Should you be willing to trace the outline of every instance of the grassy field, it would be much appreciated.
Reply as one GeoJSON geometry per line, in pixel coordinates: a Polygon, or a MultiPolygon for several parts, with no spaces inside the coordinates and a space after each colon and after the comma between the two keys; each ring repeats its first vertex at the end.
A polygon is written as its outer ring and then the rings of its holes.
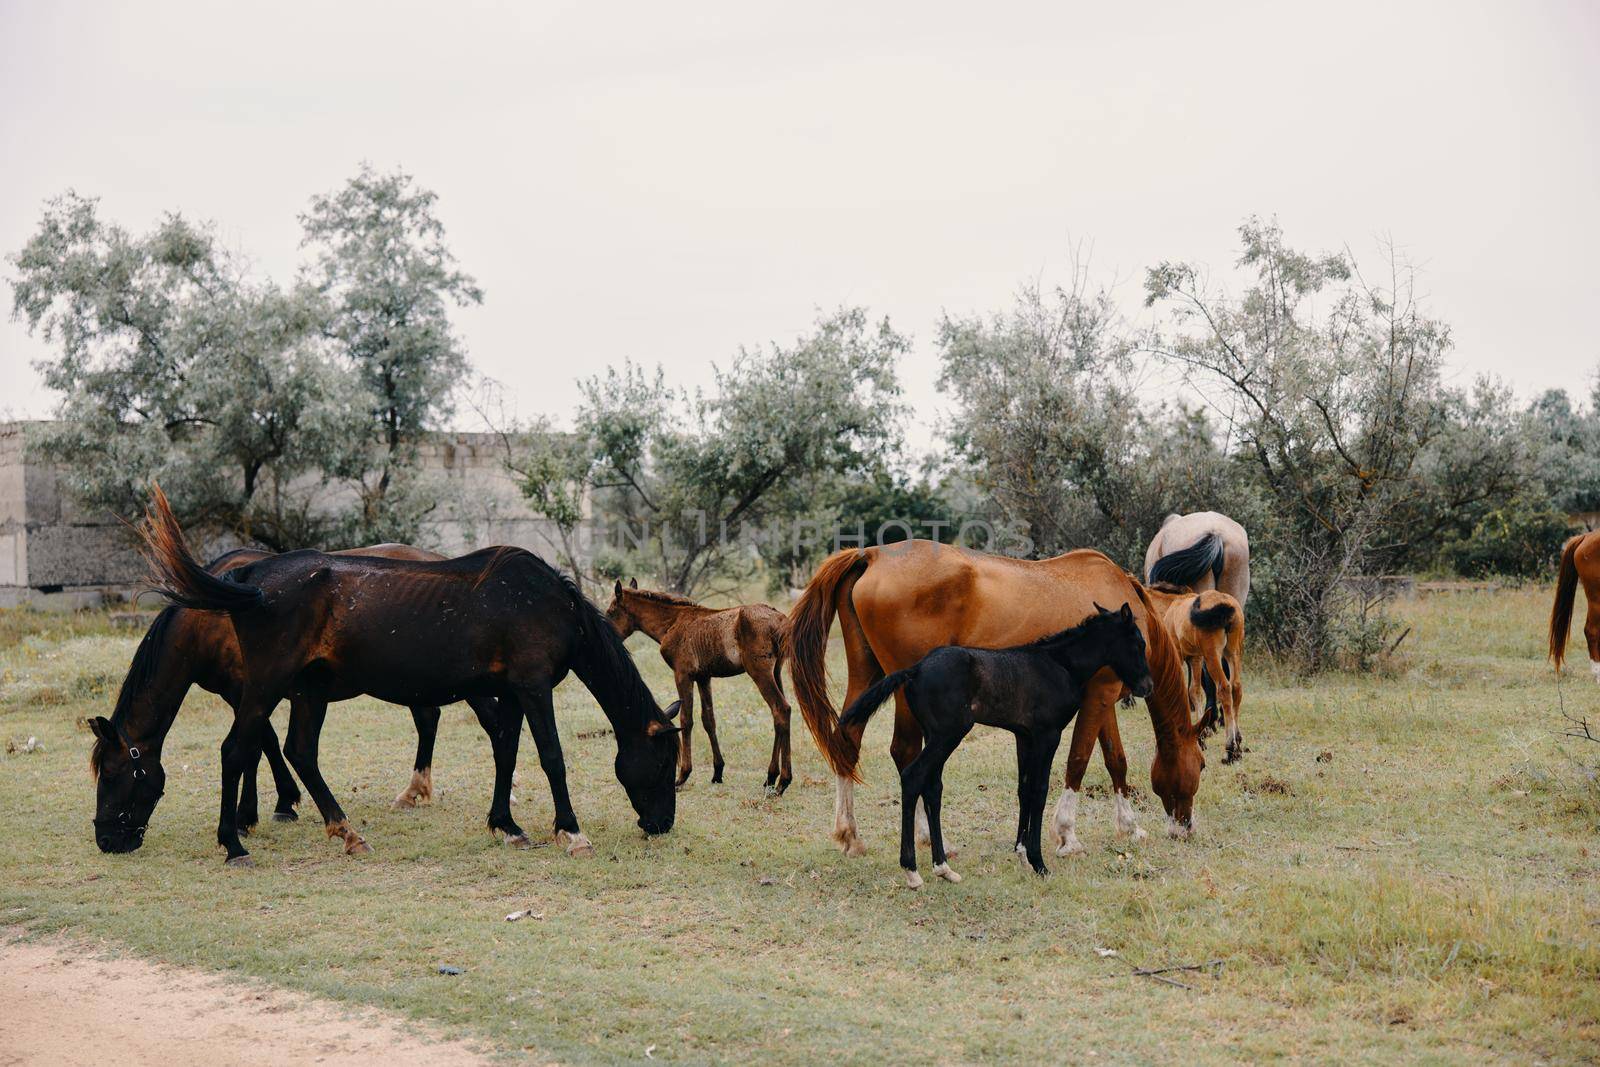
{"type": "MultiPolygon", "coordinates": [[[[310,803],[300,824],[266,824],[250,842],[255,870],[225,869],[213,838],[223,704],[193,693],[167,746],[168,788],[141,852],[104,857],[93,847],[84,714],[107,714],[136,639],[100,617],[0,613],[0,741],[19,744],[0,758],[0,923],[103,940],[134,954],[244,973],[348,1002],[383,1006],[539,1059],[716,1061],[1047,1060],[1263,1059],[1587,1061],[1600,1054],[1600,810],[1580,764],[1600,762],[1600,745],[1563,739],[1560,707],[1600,720],[1600,692],[1583,671],[1558,688],[1542,653],[1546,590],[1439,597],[1402,606],[1414,629],[1391,676],[1327,676],[1307,682],[1258,667],[1246,673],[1244,763],[1224,768],[1214,745],[1197,805],[1199,834],[1186,844],[1164,838],[1158,801],[1139,799],[1148,841],[1115,840],[1103,768],[1093,768],[1078,830],[1089,850],[1036,879],[1012,855],[1014,760],[1010,737],[987,730],[963,745],[947,775],[946,824],[965,882],[904,890],[894,857],[898,815],[886,716],[873,724],[857,810],[871,853],[848,861],[828,843],[833,787],[797,718],[795,786],[778,801],[761,796],[771,718],[744,678],[716,687],[728,781],[713,787],[703,732],[673,833],[645,841],[611,772],[613,746],[587,693],[572,679],[556,695],[576,805],[598,854],[577,860],[554,848],[508,851],[482,829],[491,781],[488,747],[466,708],[447,709],[435,765],[440,802],[410,813],[388,809],[408,777],[413,734],[405,711],[366,701],[334,706],[323,741],[323,771],[375,853],[350,859],[324,838],[310,803]],[[1189,989],[1130,975],[1131,968],[1214,961],[1212,971],[1171,973],[1189,989]],[[507,924],[506,913],[527,907],[544,917],[507,924]]],[[[515,812],[529,831],[548,837],[549,794],[525,736],[515,812]]],[[[1143,706],[1120,713],[1136,782],[1147,786],[1151,736],[1143,706]]],[[[653,646],[636,636],[635,655],[659,694],[671,686],[653,646]]]]}

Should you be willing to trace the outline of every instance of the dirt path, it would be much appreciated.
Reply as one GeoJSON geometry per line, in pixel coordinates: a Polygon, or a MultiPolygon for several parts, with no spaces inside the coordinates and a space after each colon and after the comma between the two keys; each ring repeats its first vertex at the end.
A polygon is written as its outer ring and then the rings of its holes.
{"type": "Polygon", "coordinates": [[[288,1063],[371,1064],[399,1067],[440,1063],[487,1065],[491,1060],[482,1050],[460,1041],[429,1041],[399,1019],[370,1010],[360,1011],[242,979],[130,959],[101,958],[88,948],[68,943],[23,941],[0,928],[0,1067],[24,1064],[91,1065],[160,1063],[164,1067],[213,1067],[217,1064],[276,1065],[288,1063]]]}

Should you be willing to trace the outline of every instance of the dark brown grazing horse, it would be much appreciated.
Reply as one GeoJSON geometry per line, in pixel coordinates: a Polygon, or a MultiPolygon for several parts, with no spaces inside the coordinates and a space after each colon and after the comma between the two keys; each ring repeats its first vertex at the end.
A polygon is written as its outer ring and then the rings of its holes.
{"type": "MultiPolygon", "coordinates": [[[[118,695],[112,716],[89,720],[96,739],[89,761],[97,780],[96,842],[103,852],[127,852],[139,848],[159,793],[144,804],[133,804],[135,773],[164,780],[161,757],[164,742],[192,685],[221,696],[232,707],[237,707],[245,671],[232,624],[226,615],[169,606],[156,616],[140,643],[118,695]]],[[[419,736],[411,781],[395,800],[396,808],[413,807],[432,798],[431,762],[440,714],[438,707],[412,707],[411,712],[419,736]]],[[[262,734],[263,750],[275,780],[278,797],[274,819],[294,821],[300,793],[279,749],[277,738],[269,723],[262,734]]],[[[440,560],[444,557],[426,550],[398,544],[382,544],[332,554],[374,556],[393,559],[440,560]]],[[[242,779],[238,824],[247,831],[259,820],[255,766],[242,779]]],[[[257,549],[239,549],[223,554],[206,567],[216,575],[272,555],[257,549]]],[[[495,729],[496,711],[490,702],[478,701],[473,708],[486,732],[495,729]]]]}
{"type": "Polygon", "coordinates": [[[589,688],[610,721],[618,750],[614,769],[648,834],[669,831],[676,815],[673,782],[677,729],[659,708],[610,623],[565,576],[525,549],[500,547],[441,562],[422,562],[299,551],[264,558],[216,577],[195,561],[158,486],[140,531],[153,587],[179,606],[227,613],[233,621],[245,667],[245,681],[231,730],[221,746],[222,783],[218,838],[232,863],[249,863],[236,828],[239,777],[258,755],[262,728],[277,702],[294,696],[285,754],[322,812],[329,835],[343,837],[348,852],[365,849],[319,771],[316,752],[328,702],[364,695],[406,706],[439,706],[470,698],[499,698],[498,729],[494,732],[495,786],[487,824],[525,847],[528,838],[511,817],[509,802],[522,716],[527,716],[552,791],[557,839],[574,851],[593,851],[571,811],[551,692],[570,670],[589,688]]]}
{"type": "MultiPolygon", "coordinates": [[[[838,615],[849,672],[845,702],[849,705],[886,673],[906,669],[941,645],[1006,648],[1031,642],[1071,627],[1095,611],[1095,603],[1129,604],[1145,640],[1154,689],[1146,700],[1157,744],[1150,779],[1167,812],[1169,833],[1186,838],[1193,828],[1193,802],[1205,762],[1190,716],[1183,672],[1172,642],[1142,586],[1102,553],[1083,549],[1040,562],[998,557],[922,540],[836,553],[823,562],[790,615],[790,662],[797,702],[813,735],[837,776],[834,838],[850,856],[864,853],[852,807],[862,729],[840,726],[828,692],[825,656],[831,622],[838,615]]],[[[1053,819],[1058,856],[1082,850],[1074,829],[1081,782],[1097,738],[1115,789],[1117,831],[1139,835],[1126,776],[1126,759],[1117,729],[1114,705],[1126,687],[1107,669],[1090,679],[1074,727],[1067,760],[1065,790],[1053,819]]],[[[921,732],[901,693],[896,695],[896,715],[891,754],[902,771],[922,749],[921,732]]]]}
{"type": "Polygon", "coordinates": [[[782,641],[788,623],[783,613],[764,603],[724,609],[707,608],[677,594],[639,589],[635,578],[626,589],[618,580],[606,614],[622,638],[640,630],[659,643],[661,656],[673,671],[682,713],[677,785],[681,787],[692,773],[691,739],[693,722],[694,690],[698,686],[706,731],[713,752],[713,784],[722,782],[724,763],[717,736],[710,679],[748,674],[773,715],[774,738],[765,787],[770,795],[781,795],[792,780],[790,749],[790,709],[781,687],[782,641]]]}
{"type": "Polygon", "coordinates": [[[1592,673],[1596,681],[1600,683],[1600,530],[1571,537],[1565,544],[1561,555],[1556,589],[1549,627],[1549,654],[1558,672],[1564,664],[1577,587],[1581,582],[1586,596],[1587,610],[1584,631],[1592,673]]]}

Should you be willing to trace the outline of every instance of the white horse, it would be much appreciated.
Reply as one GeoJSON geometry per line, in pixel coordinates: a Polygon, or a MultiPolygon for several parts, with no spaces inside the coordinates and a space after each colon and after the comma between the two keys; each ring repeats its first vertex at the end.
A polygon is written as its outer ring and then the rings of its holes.
{"type": "Polygon", "coordinates": [[[1232,596],[1244,609],[1249,595],[1249,541],[1245,529],[1234,520],[1217,512],[1198,512],[1184,515],[1169,514],[1147,549],[1145,564],[1145,583],[1164,581],[1200,592],[1215,588],[1232,596]]]}

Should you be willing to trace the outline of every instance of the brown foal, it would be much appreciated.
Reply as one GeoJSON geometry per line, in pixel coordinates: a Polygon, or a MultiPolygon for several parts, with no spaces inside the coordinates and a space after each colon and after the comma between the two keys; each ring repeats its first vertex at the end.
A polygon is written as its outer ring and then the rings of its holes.
{"type": "Polygon", "coordinates": [[[639,630],[658,642],[663,660],[673,669],[682,712],[677,784],[680,788],[692,774],[693,691],[698,687],[706,732],[712,748],[714,784],[723,781],[724,762],[718,740],[709,680],[748,674],[770,709],[774,724],[774,740],[765,784],[769,795],[781,795],[792,781],[790,745],[790,709],[781,688],[782,641],[788,625],[784,614],[766,603],[715,610],[673,593],[638,589],[636,578],[626,588],[618,580],[606,615],[623,638],[639,630]]]}

